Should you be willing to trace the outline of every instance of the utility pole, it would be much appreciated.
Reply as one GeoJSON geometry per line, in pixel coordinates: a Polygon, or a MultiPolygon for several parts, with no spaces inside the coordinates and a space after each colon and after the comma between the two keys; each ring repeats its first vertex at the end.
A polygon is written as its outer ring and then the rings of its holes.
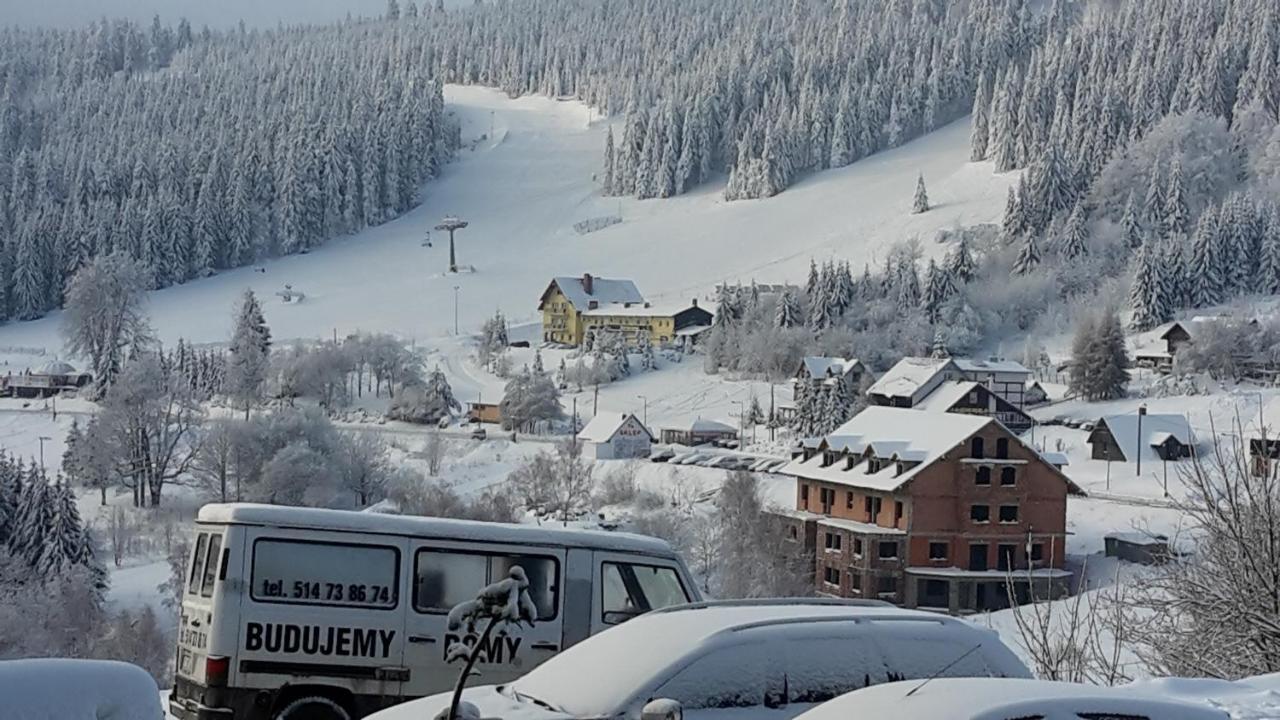
{"type": "Polygon", "coordinates": [[[598,414],[598,405],[599,387],[598,383],[594,386],[593,401],[593,417],[598,414]]]}
{"type": "Polygon", "coordinates": [[[446,216],[434,229],[440,231],[445,231],[449,232],[450,246],[449,273],[458,273],[456,258],[455,243],[455,232],[468,226],[469,222],[453,216],[446,216]]]}
{"type": "Polygon", "coordinates": [[[648,427],[647,416],[647,395],[637,395],[637,398],[643,400],[643,422],[646,427],[648,427]]]}
{"type": "Polygon", "coordinates": [[[1142,425],[1143,418],[1147,413],[1147,406],[1144,404],[1138,408],[1137,429],[1136,446],[1135,450],[1136,454],[1136,471],[1135,475],[1141,477],[1141,455],[1143,446],[1142,425]]]}

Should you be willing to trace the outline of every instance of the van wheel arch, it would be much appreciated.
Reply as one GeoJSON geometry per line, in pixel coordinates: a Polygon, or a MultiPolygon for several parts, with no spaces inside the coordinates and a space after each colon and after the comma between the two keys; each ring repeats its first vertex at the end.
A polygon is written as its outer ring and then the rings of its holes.
{"type": "Polygon", "coordinates": [[[277,699],[271,718],[275,720],[313,720],[317,711],[327,709],[333,720],[353,720],[359,716],[353,710],[353,699],[348,693],[334,688],[310,686],[293,686],[283,688],[277,699]]]}

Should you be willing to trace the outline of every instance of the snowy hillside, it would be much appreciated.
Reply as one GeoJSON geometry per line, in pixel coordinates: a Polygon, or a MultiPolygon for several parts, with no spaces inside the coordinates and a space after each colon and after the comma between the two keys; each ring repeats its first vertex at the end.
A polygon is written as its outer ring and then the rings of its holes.
{"type": "MultiPolygon", "coordinates": [[[[720,196],[721,183],[712,183],[690,195],[660,202],[601,198],[592,178],[606,128],[583,104],[533,97],[514,100],[484,88],[448,86],[445,100],[462,121],[464,151],[433,185],[425,203],[402,218],[310,252],[264,264],[265,274],[248,267],[154,293],[149,311],[161,339],[171,345],[180,336],[197,343],[226,341],[234,299],[247,286],[269,299],[287,283],[307,295],[300,305],[267,304],[268,319],[277,339],[325,337],[357,330],[390,332],[423,341],[452,333],[454,286],[459,287],[459,325],[471,332],[499,306],[512,321],[534,320],[537,299],[551,276],[583,273],[632,278],[650,300],[681,299],[705,294],[721,281],[801,281],[811,259],[837,254],[858,265],[876,262],[890,244],[916,234],[927,242],[935,231],[961,224],[998,221],[1013,173],[995,177],[988,163],[968,164],[968,125],[960,121],[900,148],[873,156],[846,168],[812,175],[781,196],[761,201],[728,203],[720,196]],[[448,242],[422,247],[424,233],[448,213],[472,223],[458,234],[459,263],[476,266],[476,273],[445,277],[448,242]],[[909,212],[918,173],[924,173],[936,209],[920,216],[909,212]],[[623,223],[579,237],[572,224],[621,211],[623,223]]],[[[0,327],[0,349],[22,345],[59,353],[58,312],[44,319],[0,327]]],[[[30,360],[2,356],[13,366],[30,360]]]]}

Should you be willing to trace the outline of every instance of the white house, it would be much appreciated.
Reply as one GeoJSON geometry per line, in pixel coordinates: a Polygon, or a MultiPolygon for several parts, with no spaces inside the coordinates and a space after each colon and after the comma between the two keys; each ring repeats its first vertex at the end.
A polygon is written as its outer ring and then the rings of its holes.
{"type": "Polygon", "coordinates": [[[577,438],[584,443],[584,453],[587,457],[600,460],[648,457],[653,439],[650,432],[634,414],[606,412],[597,415],[578,433],[577,438]]]}

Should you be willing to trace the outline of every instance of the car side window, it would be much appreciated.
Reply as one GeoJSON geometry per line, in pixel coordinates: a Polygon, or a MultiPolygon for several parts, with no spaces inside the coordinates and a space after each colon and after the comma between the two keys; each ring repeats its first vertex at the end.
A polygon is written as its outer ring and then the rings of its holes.
{"type": "Polygon", "coordinates": [[[446,613],[461,602],[474,599],[477,593],[487,585],[507,577],[512,567],[519,566],[523,568],[530,584],[529,592],[538,612],[537,620],[545,621],[557,618],[559,607],[559,563],[555,558],[529,555],[507,555],[428,550],[424,549],[416,553],[414,592],[414,606],[416,611],[446,613]]]}
{"type": "Polygon", "coordinates": [[[767,661],[770,651],[767,643],[752,643],[713,650],[676,671],[671,678],[657,688],[654,698],[677,700],[686,709],[735,708],[780,705],[782,685],[781,674],[773,669],[777,665],[767,661]]]}
{"type": "Polygon", "coordinates": [[[842,635],[837,637],[809,637],[786,640],[782,647],[775,647],[775,661],[785,665],[787,702],[801,704],[821,703],[852,691],[898,678],[890,675],[886,667],[885,659],[875,645],[855,636],[842,635]]]}
{"type": "Polygon", "coordinates": [[[602,583],[602,622],[606,624],[618,624],[648,611],[685,603],[689,601],[688,593],[684,588],[679,576],[673,568],[629,563],[604,562],[601,569],[602,583]]]}

